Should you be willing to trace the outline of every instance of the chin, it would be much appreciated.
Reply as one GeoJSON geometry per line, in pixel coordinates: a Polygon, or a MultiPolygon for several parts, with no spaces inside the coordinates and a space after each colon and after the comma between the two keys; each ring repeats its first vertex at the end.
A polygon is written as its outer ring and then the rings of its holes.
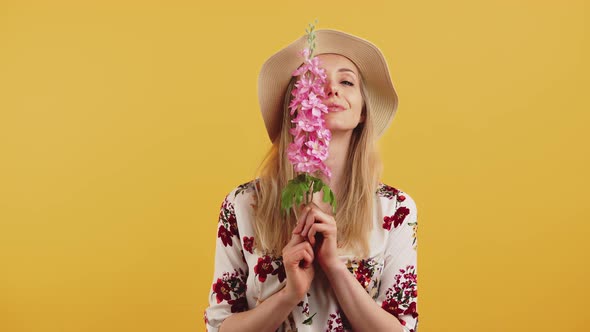
{"type": "Polygon", "coordinates": [[[333,136],[338,133],[349,132],[351,132],[354,128],[346,126],[334,126],[326,125],[326,128],[330,130],[333,136]]]}

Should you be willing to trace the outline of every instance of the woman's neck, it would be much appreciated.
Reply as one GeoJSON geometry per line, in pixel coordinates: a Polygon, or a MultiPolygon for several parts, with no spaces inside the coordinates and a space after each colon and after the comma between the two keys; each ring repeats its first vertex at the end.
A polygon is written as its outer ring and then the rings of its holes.
{"type": "MultiPolygon", "coordinates": [[[[331,188],[337,198],[344,182],[344,177],[349,175],[345,174],[349,161],[347,160],[348,156],[349,148],[352,135],[352,130],[344,132],[332,133],[332,137],[328,149],[328,157],[325,162],[326,166],[328,166],[332,172],[332,176],[329,180],[323,175],[319,177],[331,188]]],[[[323,195],[319,195],[320,202],[323,195]]],[[[315,202],[317,198],[314,197],[315,202]]]]}

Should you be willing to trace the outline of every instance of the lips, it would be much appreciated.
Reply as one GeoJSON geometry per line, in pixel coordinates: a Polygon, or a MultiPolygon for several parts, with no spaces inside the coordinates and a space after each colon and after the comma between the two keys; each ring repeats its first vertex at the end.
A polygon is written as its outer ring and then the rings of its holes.
{"type": "Polygon", "coordinates": [[[337,112],[342,111],[345,109],[343,106],[336,104],[326,104],[327,108],[328,106],[329,111],[333,112],[337,112]]]}

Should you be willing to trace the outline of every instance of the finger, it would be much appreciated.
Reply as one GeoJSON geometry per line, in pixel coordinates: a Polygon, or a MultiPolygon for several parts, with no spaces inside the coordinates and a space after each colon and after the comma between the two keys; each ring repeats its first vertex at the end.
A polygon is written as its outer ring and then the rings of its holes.
{"type": "Polygon", "coordinates": [[[317,213],[317,210],[314,208],[312,208],[307,215],[306,219],[305,220],[305,225],[301,233],[301,235],[305,237],[310,228],[315,222],[316,218],[315,217],[317,213]]]}
{"type": "Polygon", "coordinates": [[[309,264],[313,263],[313,257],[305,250],[298,250],[300,251],[293,252],[290,259],[286,262],[284,263],[290,266],[299,266],[299,262],[304,261],[304,266],[309,266],[309,264]]]}
{"type": "Polygon", "coordinates": [[[303,257],[304,255],[304,260],[305,262],[304,267],[308,267],[312,265],[313,263],[313,256],[306,251],[305,250],[303,257]]]}
{"type": "Polygon", "coordinates": [[[298,244],[289,250],[289,253],[294,253],[297,251],[306,251],[311,255],[312,261],[314,257],[313,248],[312,248],[310,243],[306,241],[303,242],[298,244]]]}
{"type": "Polygon", "coordinates": [[[300,229],[299,227],[299,232],[301,232],[304,228],[306,221],[307,220],[309,215],[312,210],[313,207],[309,205],[307,206],[306,206],[303,214],[300,219],[299,224],[298,222],[300,229]]]}
{"type": "Polygon", "coordinates": [[[283,252],[289,251],[291,248],[300,243],[305,242],[305,237],[299,234],[292,234],[292,236],[288,243],[287,244],[283,249],[283,252]]]}
{"type": "Polygon", "coordinates": [[[333,216],[327,214],[319,209],[313,209],[314,217],[313,223],[308,224],[308,229],[301,233],[304,237],[309,232],[309,228],[315,224],[319,224],[318,223],[327,225],[331,225],[335,226],[336,224],[335,220],[333,216]]]}
{"type": "Polygon", "coordinates": [[[288,245],[284,247],[282,254],[285,260],[291,260],[292,258],[293,253],[300,250],[306,250],[312,253],[313,255],[313,250],[310,245],[308,241],[306,241],[304,237],[298,234],[293,234],[292,239],[292,240],[288,245]],[[293,240],[294,238],[298,240],[293,240]],[[294,241],[299,241],[297,242],[294,241]]]}
{"type": "Polygon", "coordinates": [[[300,233],[303,228],[304,222],[306,219],[310,209],[309,205],[302,210],[303,213],[299,218],[297,222],[297,224],[294,230],[293,229],[293,233],[300,233]]]}
{"type": "Polygon", "coordinates": [[[315,256],[312,245],[307,241],[305,241],[301,244],[304,251],[305,250],[310,255],[312,260],[316,257],[315,256]]]}
{"type": "Polygon", "coordinates": [[[325,212],[321,209],[318,207],[319,208],[315,208],[314,210],[316,214],[315,215],[316,222],[319,222],[327,224],[335,224],[335,221],[333,216],[325,212]]]}
{"type": "Polygon", "coordinates": [[[307,267],[311,265],[313,263],[313,259],[311,255],[306,251],[304,250],[302,250],[297,253],[297,261],[304,261],[303,267],[307,267]]]}
{"type": "Polygon", "coordinates": [[[310,230],[308,236],[307,236],[312,245],[315,244],[315,234],[320,233],[324,235],[324,238],[326,238],[334,236],[335,232],[335,228],[331,225],[316,223],[310,228],[310,230]]]}
{"type": "Polygon", "coordinates": [[[326,216],[327,217],[334,217],[334,215],[332,212],[331,206],[328,207],[328,210],[326,210],[318,205],[314,202],[312,202],[313,206],[318,209],[320,213],[321,211],[321,214],[326,216]]]}

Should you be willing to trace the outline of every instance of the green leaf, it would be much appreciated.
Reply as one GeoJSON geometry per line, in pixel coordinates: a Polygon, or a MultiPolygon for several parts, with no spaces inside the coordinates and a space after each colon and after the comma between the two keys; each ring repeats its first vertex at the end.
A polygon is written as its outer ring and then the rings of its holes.
{"type": "Polygon", "coordinates": [[[281,207],[286,210],[290,208],[293,203],[294,196],[297,194],[297,188],[295,184],[291,182],[283,189],[281,199],[281,207]]]}
{"type": "Polygon", "coordinates": [[[331,189],[326,185],[324,185],[323,188],[324,193],[323,198],[323,202],[329,202],[331,197],[330,192],[331,194],[331,189]]]}
{"type": "Polygon", "coordinates": [[[310,325],[312,324],[312,321],[313,317],[318,313],[314,313],[313,315],[304,321],[303,320],[303,324],[310,325]]]}
{"type": "Polygon", "coordinates": [[[303,182],[299,184],[298,187],[299,190],[302,194],[308,192],[309,190],[309,183],[303,182]]]}
{"type": "Polygon", "coordinates": [[[291,205],[293,200],[293,196],[291,191],[289,187],[287,187],[283,190],[281,198],[281,206],[283,210],[288,210],[291,205]]]}
{"type": "Polygon", "coordinates": [[[335,197],[333,191],[330,190],[330,202],[335,202],[335,197]]]}
{"type": "Polygon", "coordinates": [[[315,193],[320,191],[325,185],[320,179],[319,181],[315,181],[313,187],[313,192],[315,193]]]}
{"type": "Polygon", "coordinates": [[[303,195],[296,195],[295,198],[295,202],[298,207],[302,202],[303,198],[303,195]]]}
{"type": "Polygon", "coordinates": [[[289,187],[285,187],[282,191],[281,198],[281,202],[283,203],[287,200],[288,200],[289,193],[288,188],[289,187]]]}

